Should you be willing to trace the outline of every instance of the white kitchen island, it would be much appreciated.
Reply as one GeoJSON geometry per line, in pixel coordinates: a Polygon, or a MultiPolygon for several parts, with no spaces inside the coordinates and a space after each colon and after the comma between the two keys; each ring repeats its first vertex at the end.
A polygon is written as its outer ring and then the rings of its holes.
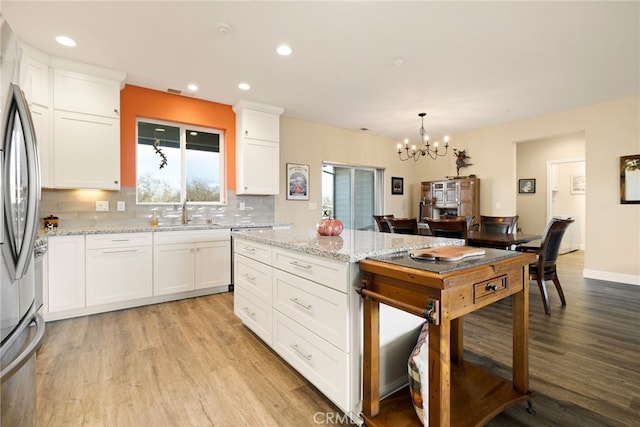
{"type": "MultiPolygon", "coordinates": [[[[355,422],[361,423],[362,393],[361,363],[362,359],[362,332],[361,297],[355,291],[360,285],[359,261],[369,257],[404,252],[408,250],[447,245],[463,245],[463,240],[344,229],[340,236],[319,236],[314,229],[291,228],[284,230],[262,230],[233,232],[234,270],[235,283],[234,310],[243,323],[316,387],[355,422]]],[[[407,359],[425,319],[382,305],[380,317],[380,394],[385,396],[407,384],[407,359]]]]}

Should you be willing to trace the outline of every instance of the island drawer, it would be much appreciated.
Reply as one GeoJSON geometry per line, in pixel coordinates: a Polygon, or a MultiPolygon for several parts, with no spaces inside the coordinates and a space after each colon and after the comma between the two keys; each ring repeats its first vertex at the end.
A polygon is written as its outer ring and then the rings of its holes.
{"type": "Polygon", "coordinates": [[[234,237],[233,241],[234,243],[234,252],[256,260],[266,264],[271,264],[272,259],[272,250],[271,246],[262,244],[248,240],[242,239],[234,237]]]}
{"type": "Polygon", "coordinates": [[[272,297],[272,269],[271,267],[241,255],[237,255],[235,259],[234,268],[234,279],[235,289],[241,288],[249,293],[270,304],[272,297]]]}
{"type": "Polygon", "coordinates": [[[318,257],[285,250],[278,248],[274,248],[273,253],[273,266],[290,273],[321,284],[328,286],[341,292],[348,293],[348,263],[318,257]]]}
{"type": "Polygon", "coordinates": [[[314,385],[326,396],[341,408],[349,408],[350,386],[349,382],[348,355],[329,345],[325,341],[277,311],[274,311],[273,326],[273,347],[278,354],[314,385]]]}
{"type": "Polygon", "coordinates": [[[237,288],[234,292],[234,313],[241,319],[243,323],[264,341],[267,345],[272,346],[272,327],[273,311],[270,305],[258,300],[254,299],[251,294],[245,291],[241,288],[237,288]]]}
{"type": "Polygon", "coordinates": [[[349,352],[348,315],[348,296],[333,289],[311,282],[307,280],[274,268],[273,273],[273,305],[275,309],[286,315],[339,349],[345,352],[349,352]]]}

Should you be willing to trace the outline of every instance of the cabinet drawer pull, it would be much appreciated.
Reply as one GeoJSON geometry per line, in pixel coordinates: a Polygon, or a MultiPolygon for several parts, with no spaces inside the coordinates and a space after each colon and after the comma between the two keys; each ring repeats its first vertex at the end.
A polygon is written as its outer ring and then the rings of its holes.
{"type": "Polygon", "coordinates": [[[296,267],[298,267],[302,268],[307,269],[307,270],[312,268],[312,266],[307,264],[308,265],[301,264],[297,262],[299,261],[291,261],[290,264],[296,267]]]}
{"type": "Polygon", "coordinates": [[[130,250],[122,250],[106,251],[106,250],[101,252],[104,254],[110,254],[125,253],[129,253],[138,252],[138,250],[136,249],[132,249],[130,250]]]}
{"type": "Polygon", "coordinates": [[[244,250],[250,252],[255,252],[255,249],[250,247],[246,247],[246,246],[242,248],[244,250]]]}
{"type": "Polygon", "coordinates": [[[291,301],[300,306],[308,310],[311,310],[312,306],[311,304],[306,304],[302,302],[299,301],[298,298],[290,298],[290,302],[291,301]]]}
{"type": "Polygon", "coordinates": [[[306,354],[300,349],[299,348],[297,344],[290,345],[291,349],[292,348],[299,354],[303,357],[308,360],[310,360],[312,359],[312,355],[310,354],[306,354]]]}
{"type": "Polygon", "coordinates": [[[498,286],[494,284],[490,283],[488,283],[485,288],[487,291],[491,291],[496,292],[498,291],[498,286]]]}
{"type": "Polygon", "coordinates": [[[243,311],[245,311],[250,317],[254,318],[255,316],[255,312],[251,312],[249,309],[249,307],[243,307],[243,311]]]}
{"type": "Polygon", "coordinates": [[[111,239],[111,242],[127,242],[131,240],[127,238],[126,238],[124,239],[111,239]]]}
{"type": "Polygon", "coordinates": [[[256,278],[251,276],[246,273],[245,274],[244,272],[243,277],[250,281],[255,281],[256,278]]]}

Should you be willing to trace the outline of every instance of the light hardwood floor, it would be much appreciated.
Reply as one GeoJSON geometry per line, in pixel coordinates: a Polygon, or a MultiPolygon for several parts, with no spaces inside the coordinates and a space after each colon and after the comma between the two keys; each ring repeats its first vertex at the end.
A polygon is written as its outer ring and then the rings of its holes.
{"type": "MultiPolygon", "coordinates": [[[[38,388],[37,426],[284,426],[349,425],[334,422],[338,410],[315,389],[243,326],[233,314],[233,293],[227,293],[49,323],[45,340],[37,356],[38,388]]],[[[537,393],[534,402],[535,416],[527,413],[523,404],[511,407],[490,422],[490,426],[640,426],[640,287],[582,279],[582,252],[561,256],[559,273],[569,305],[562,310],[553,286],[549,289],[553,315],[545,317],[537,286],[532,285],[530,295],[530,364],[531,386],[537,393]]],[[[465,357],[510,377],[510,299],[465,317],[465,357]]]]}

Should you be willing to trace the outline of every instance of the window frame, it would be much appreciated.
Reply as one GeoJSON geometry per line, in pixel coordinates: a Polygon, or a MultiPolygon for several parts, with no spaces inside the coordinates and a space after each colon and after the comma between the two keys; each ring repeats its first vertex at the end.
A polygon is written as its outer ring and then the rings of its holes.
{"type": "Polygon", "coordinates": [[[187,160],[186,135],[186,131],[193,131],[210,133],[219,135],[219,154],[220,160],[219,164],[220,194],[220,201],[205,202],[201,201],[191,202],[187,201],[187,203],[211,206],[227,206],[226,171],[226,144],[225,131],[217,128],[202,126],[186,123],[152,119],[143,117],[136,117],[135,130],[135,183],[136,205],[173,205],[185,203],[187,188],[187,173],[186,164],[187,160]],[[180,164],[180,202],[140,202],[138,199],[138,190],[139,180],[138,167],[139,123],[141,122],[163,126],[167,126],[179,128],[180,164]]]}

